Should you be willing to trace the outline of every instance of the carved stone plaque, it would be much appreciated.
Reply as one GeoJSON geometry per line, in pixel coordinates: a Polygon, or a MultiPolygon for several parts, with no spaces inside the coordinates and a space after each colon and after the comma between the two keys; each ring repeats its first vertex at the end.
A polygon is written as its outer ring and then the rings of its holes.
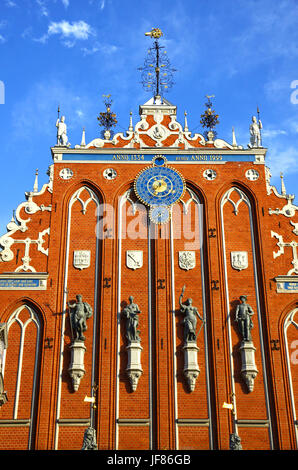
{"type": "Polygon", "coordinates": [[[179,263],[179,267],[182,269],[188,270],[193,269],[196,265],[195,251],[179,251],[179,255],[178,257],[179,263]]]}
{"type": "Polygon", "coordinates": [[[239,270],[239,271],[247,268],[248,266],[248,253],[245,251],[232,251],[231,254],[231,264],[234,269],[239,270]]]}
{"type": "Polygon", "coordinates": [[[142,267],[143,265],[143,251],[141,250],[127,250],[126,253],[126,266],[129,268],[134,270],[142,267]]]}
{"type": "Polygon", "coordinates": [[[77,250],[79,251],[74,251],[73,258],[73,263],[74,267],[81,270],[84,269],[88,268],[90,265],[90,261],[91,255],[90,250],[77,250]]]}

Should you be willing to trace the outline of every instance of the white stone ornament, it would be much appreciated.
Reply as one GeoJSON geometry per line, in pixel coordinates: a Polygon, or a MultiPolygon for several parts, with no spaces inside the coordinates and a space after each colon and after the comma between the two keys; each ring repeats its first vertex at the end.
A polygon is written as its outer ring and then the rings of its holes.
{"type": "Polygon", "coordinates": [[[67,168],[63,168],[59,173],[60,178],[64,180],[68,180],[72,178],[73,176],[73,171],[71,169],[67,168]]]}
{"type": "Polygon", "coordinates": [[[81,270],[84,269],[88,268],[90,265],[91,255],[90,250],[77,250],[73,252],[73,266],[76,268],[81,270]]]}
{"type": "Polygon", "coordinates": [[[248,268],[248,252],[244,251],[232,251],[231,254],[231,264],[233,268],[240,271],[248,268]]]}
{"type": "Polygon", "coordinates": [[[126,266],[131,269],[135,270],[141,268],[143,265],[143,251],[141,250],[127,250],[126,253],[126,266]]]}
{"type": "Polygon", "coordinates": [[[259,172],[257,170],[253,169],[248,169],[250,170],[247,170],[245,174],[246,178],[250,181],[256,181],[259,177],[259,172]]]}
{"type": "Polygon", "coordinates": [[[178,258],[179,263],[179,267],[182,269],[187,270],[193,269],[196,265],[196,262],[195,251],[179,251],[178,258]]]}
{"type": "Polygon", "coordinates": [[[108,180],[112,180],[116,178],[117,176],[117,171],[115,169],[111,168],[108,168],[104,170],[103,173],[104,178],[108,180]]]}
{"type": "Polygon", "coordinates": [[[210,180],[210,181],[215,179],[217,175],[216,171],[212,169],[207,169],[203,172],[203,176],[206,180],[210,180]]]}

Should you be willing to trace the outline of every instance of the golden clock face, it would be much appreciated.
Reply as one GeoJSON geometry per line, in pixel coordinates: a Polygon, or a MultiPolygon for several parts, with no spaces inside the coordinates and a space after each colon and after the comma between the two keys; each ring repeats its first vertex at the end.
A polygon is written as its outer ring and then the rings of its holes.
{"type": "Polygon", "coordinates": [[[182,176],[175,169],[165,166],[160,167],[154,166],[145,169],[138,175],[135,181],[135,192],[138,198],[145,204],[149,206],[169,206],[175,203],[183,196],[185,189],[185,182],[182,176]]]}

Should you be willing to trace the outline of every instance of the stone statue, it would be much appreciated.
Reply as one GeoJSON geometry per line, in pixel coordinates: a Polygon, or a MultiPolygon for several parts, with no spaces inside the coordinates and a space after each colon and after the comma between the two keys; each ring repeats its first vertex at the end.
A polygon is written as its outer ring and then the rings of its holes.
{"type": "Polygon", "coordinates": [[[81,451],[82,450],[98,450],[98,447],[96,441],[96,432],[94,428],[90,426],[85,430],[84,435],[83,443],[81,451]]]}
{"type": "Polygon", "coordinates": [[[260,131],[262,128],[262,123],[259,119],[258,123],[257,120],[256,116],[253,116],[252,118],[252,122],[250,126],[250,147],[261,147],[261,135],[260,131]]]}
{"type": "Polygon", "coordinates": [[[236,433],[232,433],[234,434],[230,434],[230,450],[242,450],[241,439],[236,433]]]}
{"type": "Polygon", "coordinates": [[[184,343],[191,342],[195,342],[197,338],[196,332],[197,320],[196,315],[204,323],[204,319],[200,315],[196,307],[192,306],[192,298],[187,299],[186,303],[182,304],[182,300],[185,290],[185,286],[183,286],[181,294],[179,298],[180,310],[184,315],[183,323],[184,327],[184,343]]]}
{"type": "Polygon", "coordinates": [[[59,122],[59,117],[56,122],[57,132],[57,145],[64,146],[70,146],[70,143],[68,142],[67,131],[67,127],[65,123],[65,116],[62,116],[59,122]]]}
{"type": "Polygon", "coordinates": [[[92,309],[90,305],[86,302],[82,302],[82,295],[76,295],[76,302],[72,303],[68,303],[70,310],[70,319],[72,330],[74,340],[85,341],[85,336],[84,338],[83,332],[87,330],[86,320],[92,316],[92,309]]]}
{"type": "Polygon", "coordinates": [[[139,309],[138,305],[133,302],[134,299],[132,295],[128,298],[130,303],[123,309],[123,312],[127,320],[126,323],[126,336],[129,341],[139,341],[140,343],[140,339],[139,335],[140,331],[136,329],[139,323],[138,316],[141,312],[139,309]]]}
{"type": "Polygon", "coordinates": [[[252,319],[251,318],[254,313],[252,307],[246,303],[247,297],[246,295],[241,295],[240,298],[241,303],[237,305],[236,309],[236,313],[235,320],[238,324],[238,328],[244,342],[245,341],[251,341],[251,330],[253,327],[252,319]]]}

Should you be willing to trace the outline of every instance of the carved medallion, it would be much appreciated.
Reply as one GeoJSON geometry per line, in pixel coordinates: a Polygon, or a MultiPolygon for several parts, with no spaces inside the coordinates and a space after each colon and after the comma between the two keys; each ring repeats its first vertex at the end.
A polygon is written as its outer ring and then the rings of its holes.
{"type": "Polygon", "coordinates": [[[73,171],[71,169],[67,168],[63,168],[59,173],[60,178],[64,180],[68,180],[72,178],[73,176],[73,171]]]}
{"type": "Polygon", "coordinates": [[[143,265],[143,251],[141,250],[127,250],[126,253],[126,266],[129,268],[134,270],[142,267],[143,265]]]}
{"type": "Polygon", "coordinates": [[[77,250],[79,251],[74,251],[73,258],[73,263],[74,267],[81,270],[84,269],[88,268],[90,265],[90,261],[91,255],[90,250],[77,250]]]}
{"type": "Polygon", "coordinates": [[[182,269],[189,270],[194,268],[196,264],[195,251],[179,251],[179,267],[182,269]]]}
{"type": "Polygon", "coordinates": [[[245,251],[232,251],[231,254],[231,264],[234,269],[239,270],[239,271],[247,268],[248,266],[248,253],[245,251]]]}

